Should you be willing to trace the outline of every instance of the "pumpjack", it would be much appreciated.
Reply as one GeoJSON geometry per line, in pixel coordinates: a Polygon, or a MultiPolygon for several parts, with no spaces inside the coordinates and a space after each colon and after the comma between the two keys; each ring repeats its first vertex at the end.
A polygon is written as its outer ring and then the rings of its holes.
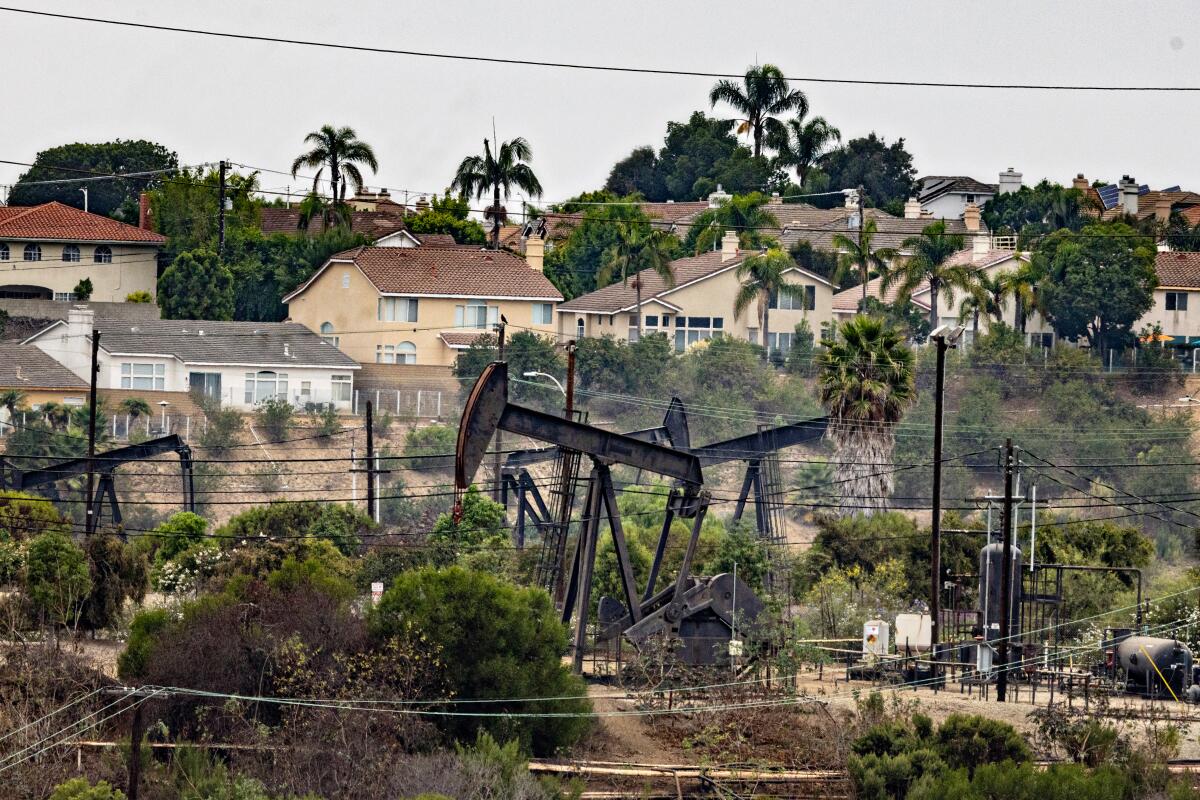
{"type": "Polygon", "coordinates": [[[603,522],[607,522],[618,563],[623,598],[604,603],[601,629],[623,633],[639,648],[654,636],[671,636],[683,641],[680,657],[690,664],[714,663],[733,635],[733,624],[752,626],[763,605],[745,583],[725,573],[708,579],[691,574],[699,535],[711,499],[704,488],[700,457],[694,453],[599,428],[508,402],[508,365],[498,361],[486,366],[466,400],[458,433],[455,470],[456,487],[461,493],[470,485],[495,431],[516,433],[587,457],[592,462],[583,513],[561,609],[564,624],[573,620],[573,660],[576,671],[582,670],[597,548],[603,522]],[[653,590],[666,541],[660,541],[654,570],[643,596],[639,596],[617,505],[611,470],[613,465],[626,465],[674,479],[679,484],[668,496],[668,514],[692,521],[681,568],[673,585],[655,594],[653,590]],[[738,606],[734,615],[733,598],[738,606]]]}

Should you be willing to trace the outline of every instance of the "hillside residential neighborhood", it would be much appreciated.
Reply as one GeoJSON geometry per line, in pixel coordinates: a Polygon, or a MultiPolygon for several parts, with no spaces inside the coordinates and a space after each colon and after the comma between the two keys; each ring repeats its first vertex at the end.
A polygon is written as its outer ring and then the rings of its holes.
{"type": "Polygon", "coordinates": [[[316,4],[27,3],[0,7],[9,65],[0,165],[0,800],[1200,800],[1200,173],[1194,147],[1196,10],[1177,0],[1151,4],[762,3],[717,10],[690,4],[316,4]]]}

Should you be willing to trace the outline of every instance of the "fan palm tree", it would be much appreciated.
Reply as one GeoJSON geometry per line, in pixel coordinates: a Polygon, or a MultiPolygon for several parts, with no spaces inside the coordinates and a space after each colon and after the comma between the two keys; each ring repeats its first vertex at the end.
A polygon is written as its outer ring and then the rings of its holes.
{"type": "Polygon", "coordinates": [[[697,255],[717,248],[726,229],[736,231],[739,239],[739,246],[744,249],[760,249],[775,240],[768,231],[779,228],[780,224],[775,215],[763,208],[768,198],[758,191],[743,195],[738,195],[722,202],[715,208],[708,209],[697,216],[689,229],[686,241],[691,243],[693,251],[697,255]]]}
{"type": "Polygon", "coordinates": [[[796,109],[802,117],[808,111],[808,99],[801,90],[792,90],[786,78],[777,66],[770,64],[748,68],[741,83],[726,79],[718,81],[710,91],[710,103],[714,107],[720,102],[725,102],[740,114],[741,125],[737,129],[737,133],[752,135],[754,156],[759,156],[766,136],[783,130],[783,125],[773,117],[796,109]]]}
{"type": "Polygon", "coordinates": [[[4,408],[8,411],[10,419],[14,418],[16,413],[24,404],[27,398],[26,393],[18,389],[10,389],[0,392],[0,407],[4,408]]]}
{"type": "Polygon", "coordinates": [[[134,397],[132,398],[127,398],[120,403],[120,411],[134,420],[142,416],[149,416],[151,413],[151,408],[147,401],[142,398],[134,397]]]}
{"type": "Polygon", "coordinates": [[[642,337],[643,325],[642,300],[643,272],[652,272],[662,277],[668,287],[674,286],[674,273],[671,262],[672,248],[670,238],[664,231],[652,228],[647,222],[621,221],[614,226],[618,239],[603,252],[600,266],[596,276],[598,288],[608,285],[616,275],[627,285],[632,275],[636,296],[636,308],[638,339],[642,337]]]}
{"type": "Polygon", "coordinates": [[[985,315],[997,322],[1003,322],[1004,303],[1012,291],[1014,273],[1007,271],[990,275],[984,270],[979,270],[972,276],[968,295],[963,301],[960,307],[959,322],[964,322],[969,318],[973,319],[972,328],[974,333],[978,334],[980,313],[985,315]]]}
{"type": "Polygon", "coordinates": [[[914,355],[901,334],[877,318],[857,315],[839,326],[837,341],[823,341],[825,349],[819,360],[819,396],[830,417],[830,435],[834,442],[837,477],[841,491],[841,513],[846,515],[861,511],[868,514],[886,509],[893,489],[892,455],[895,443],[894,428],[915,399],[914,355]]]}
{"type": "Polygon", "coordinates": [[[803,109],[797,115],[772,132],[768,139],[768,145],[777,151],[776,161],[782,166],[795,169],[799,178],[800,186],[805,187],[810,170],[828,150],[831,144],[842,141],[840,131],[820,116],[805,120],[807,109],[803,109]]]}
{"type": "Polygon", "coordinates": [[[762,343],[766,351],[766,357],[770,358],[769,321],[769,306],[772,297],[803,297],[804,291],[803,287],[788,283],[785,277],[787,271],[795,267],[795,263],[787,253],[777,248],[770,248],[765,253],[748,256],[736,269],[736,275],[741,284],[734,300],[734,314],[737,319],[752,302],[757,302],[757,315],[762,333],[762,343]]]}
{"type": "Polygon", "coordinates": [[[313,194],[317,193],[320,179],[325,168],[329,169],[332,201],[335,205],[345,202],[345,182],[352,182],[356,191],[361,191],[364,183],[359,165],[368,166],[373,172],[378,170],[378,162],[370,145],[358,139],[355,131],[348,127],[336,128],[330,125],[323,125],[318,131],[310,132],[305,138],[304,142],[313,148],[294,159],[291,170],[294,178],[302,167],[318,169],[314,177],[313,194]]]}
{"type": "Polygon", "coordinates": [[[927,282],[930,288],[930,326],[935,329],[938,324],[938,297],[944,294],[948,303],[953,302],[955,289],[969,294],[971,285],[971,271],[968,265],[947,263],[952,255],[964,248],[964,236],[947,233],[944,221],[938,220],[924,228],[920,235],[907,238],[902,243],[901,249],[910,251],[911,255],[885,272],[881,284],[881,292],[886,292],[892,285],[898,285],[900,295],[908,299],[918,287],[927,282]]]}
{"type": "Polygon", "coordinates": [[[498,249],[500,227],[506,218],[506,211],[501,205],[501,190],[506,201],[514,185],[532,197],[541,197],[543,187],[527,162],[532,161],[532,150],[525,138],[517,137],[508,142],[502,142],[496,152],[492,152],[490,140],[484,138],[484,154],[465,157],[458,167],[451,186],[465,195],[481,198],[490,188],[493,196],[492,206],[485,212],[485,218],[492,221],[491,237],[493,249],[498,249]]]}
{"type": "Polygon", "coordinates": [[[868,283],[871,271],[881,275],[885,273],[891,260],[895,258],[896,252],[890,248],[873,248],[873,240],[877,232],[877,222],[872,218],[864,221],[859,235],[835,234],[831,237],[831,243],[840,253],[838,260],[838,267],[833,278],[834,283],[839,283],[854,273],[857,268],[860,272],[862,291],[862,300],[866,300],[868,283]]]}

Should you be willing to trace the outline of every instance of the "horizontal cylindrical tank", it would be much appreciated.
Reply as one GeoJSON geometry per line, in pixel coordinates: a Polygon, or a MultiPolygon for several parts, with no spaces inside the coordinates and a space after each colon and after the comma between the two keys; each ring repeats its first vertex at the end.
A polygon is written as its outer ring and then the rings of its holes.
{"type": "Polygon", "coordinates": [[[1193,657],[1189,647],[1177,640],[1143,636],[1133,636],[1122,641],[1117,647],[1117,662],[1126,672],[1130,689],[1150,693],[1154,691],[1165,694],[1183,695],[1190,680],[1193,657]]]}
{"type": "MultiPolygon", "coordinates": [[[[983,617],[984,640],[992,641],[1000,638],[1004,635],[1001,631],[1002,610],[1003,562],[1003,544],[996,542],[982,548],[979,555],[979,604],[983,617]]],[[[1020,548],[1014,544],[1011,549],[1013,564],[1011,574],[1011,597],[1008,636],[1014,636],[1020,632],[1020,609],[1021,589],[1020,568],[1022,555],[1020,548]]]]}

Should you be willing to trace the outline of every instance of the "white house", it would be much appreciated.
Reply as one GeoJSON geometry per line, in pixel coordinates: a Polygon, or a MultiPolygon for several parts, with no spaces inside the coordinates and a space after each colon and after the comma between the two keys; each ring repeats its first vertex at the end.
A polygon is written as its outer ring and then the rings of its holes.
{"type": "MultiPolygon", "coordinates": [[[[340,350],[300,324],[287,323],[148,320],[129,325],[95,326],[100,334],[98,388],[146,391],[146,399],[152,401],[154,392],[196,392],[217,400],[227,407],[249,410],[269,398],[280,398],[303,410],[311,404],[332,403],[336,408],[349,409],[352,403],[354,374],[361,367],[340,350]]],[[[89,308],[72,309],[66,321],[56,321],[24,341],[45,351],[81,378],[88,379],[94,315],[89,308]]]]}
{"type": "Polygon", "coordinates": [[[1022,185],[1022,175],[1011,167],[1000,174],[998,184],[986,184],[968,176],[928,176],[918,179],[918,192],[915,200],[919,205],[920,212],[929,217],[937,219],[961,219],[968,205],[982,206],[996,195],[1019,190],[1022,185]]]}

